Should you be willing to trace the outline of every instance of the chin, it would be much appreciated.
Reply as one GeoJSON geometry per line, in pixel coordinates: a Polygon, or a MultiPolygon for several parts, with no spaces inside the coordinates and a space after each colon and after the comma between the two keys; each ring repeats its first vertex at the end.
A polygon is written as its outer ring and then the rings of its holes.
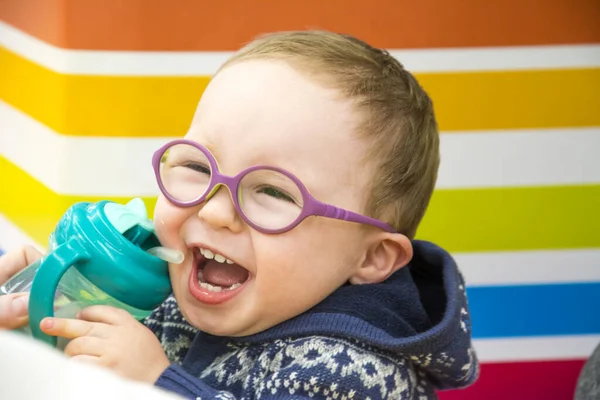
{"type": "Polygon", "coordinates": [[[201,331],[215,336],[238,337],[250,335],[259,332],[251,326],[246,326],[245,321],[241,321],[232,313],[223,310],[221,311],[212,309],[208,310],[187,301],[180,305],[181,312],[190,324],[201,331]]]}

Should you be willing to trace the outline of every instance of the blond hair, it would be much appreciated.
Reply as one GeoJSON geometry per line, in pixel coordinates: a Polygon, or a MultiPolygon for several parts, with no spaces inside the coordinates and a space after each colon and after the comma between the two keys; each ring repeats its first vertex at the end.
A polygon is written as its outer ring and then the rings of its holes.
{"type": "Polygon", "coordinates": [[[413,76],[394,58],[386,51],[375,48],[351,36],[322,31],[294,31],[273,33],[260,36],[233,55],[221,68],[245,61],[260,59],[281,59],[320,82],[336,89],[346,98],[354,102],[363,119],[357,133],[372,143],[367,154],[367,160],[374,161],[375,171],[364,212],[368,215],[386,221],[399,232],[413,238],[427,208],[435,186],[440,159],[438,130],[431,99],[413,76]]]}

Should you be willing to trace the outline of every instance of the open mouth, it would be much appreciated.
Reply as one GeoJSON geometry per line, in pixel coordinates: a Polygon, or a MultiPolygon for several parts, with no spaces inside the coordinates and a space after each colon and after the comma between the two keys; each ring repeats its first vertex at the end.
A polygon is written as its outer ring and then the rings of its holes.
{"type": "Polygon", "coordinates": [[[189,280],[189,288],[190,292],[198,301],[209,304],[217,304],[222,303],[234,297],[243,290],[252,277],[249,271],[226,257],[209,249],[196,247],[193,251],[193,266],[189,280]]]}

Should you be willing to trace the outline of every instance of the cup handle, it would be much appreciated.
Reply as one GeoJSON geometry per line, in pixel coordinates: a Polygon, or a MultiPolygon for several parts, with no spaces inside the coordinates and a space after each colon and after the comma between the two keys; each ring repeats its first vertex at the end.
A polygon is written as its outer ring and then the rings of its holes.
{"type": "Polygon", "coordinates": [[[30,293],[29,306],[29,323],[33,337],[51,345],[55,347],[57,343],[57,337],[47,335],[41,331],[40,326],[41,320],[45,318],[54,316],[54,298],[58,284],[65,272],[76,263],[80,261],[88,260],[90,257],[86,250],[77,240],[73,238],[59,246],[51,253],[45,257],[34,277],[30,293]]]}

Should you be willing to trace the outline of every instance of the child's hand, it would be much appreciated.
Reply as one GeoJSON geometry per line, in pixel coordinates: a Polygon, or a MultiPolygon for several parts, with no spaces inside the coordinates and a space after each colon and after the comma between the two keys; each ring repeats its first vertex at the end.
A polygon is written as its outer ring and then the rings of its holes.
{"type": "Polygon", "coordinates": [[[72,339],[65,349],[65,354],[74,359],[91,362],[111,369],[127,378],[150,383],[154,383],[170,363],[157,338],[150,330],[133,318],[130,314],[123,310],[107,306],[92,306],[81,311],[76,319],[46,318],[41,323],[41,329],[47,334],[72,339]]]}

